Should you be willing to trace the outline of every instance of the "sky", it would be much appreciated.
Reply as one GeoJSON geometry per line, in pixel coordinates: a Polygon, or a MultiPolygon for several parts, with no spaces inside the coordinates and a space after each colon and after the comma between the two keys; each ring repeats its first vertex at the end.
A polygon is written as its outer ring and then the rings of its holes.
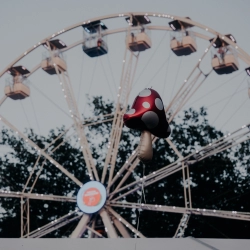
{"type": "MultiPolygon", "coordinates": [[[[197,0],[183,1],[185,0],[123,1],[108,0],[104,1],[56,0],[47,1],[29,0],[1,0],[0,17],[1,23],[0,72],[26,50],[46,37],[73,24],[92,18],[109,14],[140,11],[147,12],[164,13],[189,18],[224,34],[232,33],[241,48],[250,54],[250,34],[249,30],[250,16],[250,2],[246,0],[213,0],[207,1],[197,0]]],[[[123,56],[125,47],[125,34],[108,36],[109,54],[97,59],[90,59],[82,52],[81,45],[65,53],[68,69],[80,112],[89,114],[86,95],[100,95],[111,100],[115,100],[120,80],[123,56]]],[[[6,100],[1,107],[0,113],[22,130],[26,127],[33,127],[36,132],[46,134],[48,130],[54,126],[64,125],[68,126],[72,123],[63,96],[60,91],[57,76],[50,76],[40,70],[30,77],[31,98],[20,101],[6,100]]],[[[249,121],[250,100],[247,93],[247,85],[250,81],[245,72],[245,64],[240,62],[241,68],[236,72],[227,76],[218,76],[213,72],[206,82],[187,104],[186,108],[193,106],[197,109],[202,106],[208,107],[210,123],[225,132],[233,131],[249,121]]],[[[198,50],[193,56],[183,58],[177,57],[169,50],[170,33],[161,32],[155,33],[151,31],[153,45],[150,50],[141,53],[135,86],[132,90],[129,105],[143,88],[151,86],[161,93],[165,105],[167,105],[188,74],[199,57],[208,44],[203,41],[197,40],[198,50]],[[163,70],[159,70],[163,64],[163,70]]],[[[30,69],[40,63],[46,50],[40,47],[35,54],[19,62],[30,69]]],[[[60,37],[66,44],[70,44],[83,38],[83,31],[79,28],[68,35],[64,34],[60,37]]],[[[125,21],[113,19],[104,22],[109,27],[126,27],[125,21]]],[[[9,76],[5,73],[0,80],[0,95],[3,96],[5,81],[9,76]]],[[[152,20],[152,24],[167,25],[170,20],[152,20]]],[[[204,63],[204,69],[211,67],[211,58],[210,53],[204,63]]]]}

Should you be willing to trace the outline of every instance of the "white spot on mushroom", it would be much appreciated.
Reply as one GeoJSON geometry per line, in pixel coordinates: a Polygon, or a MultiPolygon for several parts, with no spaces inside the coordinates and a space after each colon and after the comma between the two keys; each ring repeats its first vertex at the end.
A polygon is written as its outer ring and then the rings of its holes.
{"type": "Polygon", "coordinates": [[[148,111],[143,114],[141,119],[145,124],[148,129],[152,129],[156,127],[158,125],[159,121],[158,115],[154,112],[152,111],[148,111]]]}
{"type": "Polygon", "coordinates": [[[163,104],[161,100],[162,99],[156,98],[155,100],[155,104],[158,109],[161,110],[163,109],[163,104]]]}
{"type": "Polygon", "coordinates": [[[134,114],[135,113],[135,109],[131,109],[127,111],[126,114],[134,114]]]}
{"type": "Polygon", "coordinates": [[[146,97],[151,95],[151,91],[149,89],[145,89],[139,93],[139,96],[142,97],[146,97]]]}
{"type": "Polygon", "coordinates": [[[147,102],[143,102],[142,105],[144,108],[149,108],[150,106],[151,105],[147,102]]]}

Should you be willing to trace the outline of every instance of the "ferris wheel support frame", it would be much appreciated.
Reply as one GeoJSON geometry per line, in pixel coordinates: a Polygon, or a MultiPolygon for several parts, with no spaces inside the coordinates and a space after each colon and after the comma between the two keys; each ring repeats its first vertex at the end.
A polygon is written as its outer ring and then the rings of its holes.
{"type": "MultiPolygon", "coordinates": [[[[209,28],[187,18],[184,18],[163,14],[137,12],[135,13],[130,13],[110,15],[93,19],[73,25],[65,29],[59,31],[48,37],[36,44],[30,49],[26,51],[20,56],[2,72],[1,71],[0,77],[12,66],[25,56],[44,43],[48,45],[52,60],[55,61],[50,46],[49,41],[55,37],[63,33],[90,22],[112,18],[129,16],[131,21],[133,15],[143,15],[182,21],[200,28],[204,29],[217,37],[218,36],[234,47],[238,52],[238,57],[250,65],[250,56],[227,37],[209,28]]],[[[97,181],[99,179],[86,137],[83,130],[84,127],[81,122],[79,111],[78,111],[69,76],[66,72],[59,72],[58,66],[54,63],[54,66],[59,80],[63,85],[66,90],[68,98],[69,96],[72,101],[66,100],[70,109],[74,109],[76,111],[72,118],[79,136],[82,151],[89,173],[94,172],[94,176],[97,181]]],[[[186,191],[185,186],[184,189],[185,199],[185,208],[190,210],[184,210],[180,207],[180,213],[189,214],[199,212],[192,209],[192,205],[188,208],[188,196],[189,194],[191,200],[190,182],[188,168],[189,163],[188,162],[187,157],[183,158],[177,163],[170,164],[171,169],[166,171],[163,169],[156,174],[157,178],[151,178],[151,183],[146,176],[144,182],[145,186],[160,180],[168,175],[181,169],[184,170],[183,177],[184,187],[185,185],[186,180],[188,180],[188,193],[185,193],[186,191]]],[[[69,173],[48,154],[25,136],[4,118],[2,116],[2,121],[17,133],[22,138],[32,146],[36,150],[40,153],[38,160],[39,162],[41,154],[44,157],[61,170],[67,176],[80,186],[82,185],[78,180],[69,173]]],[[[108,211],[116,217],[119,216],[111,207],[107,207],[101,211],[101,216],[109,236],[113,238],[117,237],[117,235],[113,225],[112,225],[108,211]]],[[[126,177],[127,179],[139,162],[136,156],[136,149],[129,159],[120,170],[119,172],[127,170],[126,177]],[[127,166],[131,164],[131,168],[127,166]]],[[[84,231],[91,228],[87,225],[91,216],[84,214],[73,234],[73,236],[81,236],[84,231]]],[[[183,97],[189,97],[188,99],[183,98],[180,104],[171,118],[171,121],[173,118],[185,104],[203,82],[203,80],[192,93],[190,88],[183,91],[183,97]]],[[[230,144],[221,143],[214,151],[210,151],[207,155],[197,159],[196,162],[205,158],[211,155],[211,153],[220,152],[238,144],[248,139],[244,139],[235,143],[230,144]]],[[[115,165],[115,161],[112,160],[112,167],[111,171],[112,173],[109,177],[108,188],[116,182],[118,174],[113,179],[113,174],[115,165]]],[[[124,189],[119,187],[124,183],[125,179],[124,178],[122,184],[118,183],[118,188],[112,194],[116,193],[127,188],[128,184],[124,189]]],[[[117,153],[119,143],[115,142],[110,150],[110,152],[115,149],[117,153]]],[[[112,200],[110,195],[110,204],[117,204],[115,206],[119,206],[119,202],[114,202],[121,197],[119,197],[112,200]]],[[[200,61],[201,61],[207,52],[207,48],[205,53],[199,61],[194,71],[197,67],[200,71],[200,76],[203,72],[199,68],[200,61]]],[[[106,35],[115,33],[122,32],[122,29],[106,32],[106,35]]],[[[25,197],[29,197],[27,200],[34,194],[25,194],[22,191],[21,200],[25,197]]],[[[126,227],[132,228],[132,226],[122,218],[122,223],[126,225],[126,227]]],[[[208,40],[207,36],[197,33],[196,36],[208,40]]],[[[28,76],[38,70],[41,66],[37,65],[28,76]]],[[[169,30],[171,29],[167,27],[160,28],[156,25],[154,29],[169,30]]],[[[71,48],[80,44],[78,41],[69,48],[71,48]]],[[[6,97],[0,101],[0,106],[6,99],[6,97]]],[[[153,30],[155,26],[149,26],[148,28],[153,30]]],[[[49,228],[47,233],[54,229],[49,228]]],[[[32,190],[36,182],[37,178],[33,184],[32,190]]],[[[118,230],[122,234],[121,232],[118,227],[122,228],[123,227],[117,226],[118,230]]],[[[130,26],[126,30],[133,29],[130,26]]],[[[215,216],[221,217],[217,213],[215,216]]],[[[43,200],[45,196],[41,195],[43,200]]],[[[244,218],[249,218],[244,216],[240,218],[244,218]]],[[[237,140],[242,137],[238,136],[237,140]]],[[[190,85],[194,86],[194,82],[190,85]]],[[[118,119],[114,118],[114,122],[118,119]]],[[[50,199],[54,200],[54,196],[50,199]]],[[[168,208],[164,207],[166,211],[168,208]]],[[[152,141],[155,142],[156,138],[152,141]]],[[[119,120],[121,120],[122,114],[119,120]]],[[[149,207],[152,205],[146,205],[149,207]]],[[[186,82],[184,82],[183,87],[186,82]]],[[[246,132],[243,136],[247,134],[246,132]]],[[[44,235],[44,233],[39,235],[44,235]]]]}

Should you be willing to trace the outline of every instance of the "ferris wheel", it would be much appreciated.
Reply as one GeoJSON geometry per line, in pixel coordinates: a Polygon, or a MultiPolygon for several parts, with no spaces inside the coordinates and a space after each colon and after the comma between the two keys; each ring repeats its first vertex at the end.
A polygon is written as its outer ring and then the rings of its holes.
{"type": "MultiPolygon", "coordinates": [[[[147,210],[166,213],[179,213],[182,217],[173,237],[182,237],[191,214],[250,221],[250,213],[237,211],[227,211],[193,207],[189,169],[191,165],[210,156],[231,148],[249,139],[250,123],[239,124],[238,128],[233,131],[184,157],[169,137],[166,141],[177,155],[178,159],[170,164],[131,182],[127,183],[140,161],[138,157],[138,147],[128,153],[128,159],[120,165],[116,163],[123,129],[123,117],[135,96],[146,87],[156,88],[161,95],[169,125],[192,99],[197,100],[196,94],[212,75],[218,82],[221,77],[237,76],[240,71],[246,80],[250,75],[250,56],[238,46],[232,34],[222,34],[187,17],[180,17],[163,13],[138,12],[134,13],[122,13],[89,19],[60,30],[38,42],[18,57],[0,73],[1,81],[9,74],[1,101],[1,124],[15,132],[17,138],[22,139],[32,150],[37,159],[30,170],[30,176],[23,184],[22,190],[10,190],[1,186],[0,197],[20,198],[21,222],[21,237],[37,238],[42,237],[76,220],[78,225],[72,229],[71,238],[78,238],[88,231],[91,238],[105,237],[116,238],[145,237],[134,224],[124,218],[117,208],[147,210]],[[179,171],[183,173],[183,182],[187,184],[183,188],[184,206],[180,207],[163,204],[130,203],[123,199],[128,196],[168,177],[179,171]],[[77,197],[52,194],[48,192],[43,194],[31,192],[42,174],[46,160],[79,188],[77,197]],[[74,141],[80,148],[86,167],[83,171],[87,171],[89,180],[84,183],[73,175],[65,168],[63,162],[53,159],[53,153],[63,142],[51,151],[50,147],[60,139],[74,141]],[[30,231],[30,200],[49,201],[71,203],[75,203],[77,209],[59,217],[55,216],[47,225],[40,225],[34,230],[30,231]],[[94,144],[97,136],[88,137],[88,126],[112,121],[111,133],[107,135],[108,143],[105,149],[105,159],[103,163],[101,176],[97,170],[97,163],[93,156],[89,141],[92,137],[94,144]],[[83,119],[81,115],[90,114],[85,103],[80,102],[85,94],[98,94],[102,92],[115,101],[115,109],[113,113],[83,119]],[[69,127],[44,148],[40,146],[26,135],[24,127],[33,127],[41,133],[61,124],[69,127]],[[167,74],[171,75],[171,66],[176,67],[175,74],[170,80],[173,84],[169,88],[172,95],[165,96],[166,80],[167,74]],[[178,77],[182,68],[185,76],[180,82],[178,77]],[[104,234],[99,228],[97,217],[104,229],[104,234]],[[150,64],[158,52],[158,57],[154,64],[150,64]],[[117,71],[121,71],[119,79],[115,79],[117,71]],[[79,80],[79,72],[81,85],[76,84],[79,80]],[[155,85],[152,81],[161,82],[155,85]],[[81,64],[79,57],[84,59],[81,64]]],[[[244,88],[245,93],[250,96],[250,90],[244,88]]],[[[153,136],[152,145],[159,139],[153,136]]],[[[221,95],[225,90],[217,90],[217,94],[221,95]]],[[[231,119],[227,117],[222,120],[226,122],[231,119]]]]}

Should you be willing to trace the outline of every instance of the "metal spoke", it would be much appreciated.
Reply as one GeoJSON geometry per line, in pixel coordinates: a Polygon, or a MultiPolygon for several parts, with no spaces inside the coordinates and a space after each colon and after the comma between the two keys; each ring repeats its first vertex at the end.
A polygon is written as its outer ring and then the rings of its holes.
{"type": "Polygon", "coordinates": [[[34,193],[27,193],[8,191],[0,190],[0,197],[13,198],[27,198],[37,200],[47,200],[65,202],[76,202],[76,198],[75,197],[71,197],[54,195],[50,195],[34,193]]]}
{"type": "Polygon", "coordinates": [[[106,122],[110,122],[113,121],[113,118],[109,118],[111,119],[107,119],[103,120],[90,123],[84,124],[83,123],[84,127],[85,127],[94,125],[102,123],[102,124],[106,122]]]}
{"type": "MultiPolygon", "coordinates": [[[[137,150],[137,148],[131,155],[128,160],[124,163],[120,170],[116,173],[116,175],[111,182],[109,187],[111,186],[117,181],[121,174],[123,174],[124,171],[127,170],[129,171],[129,166],[133,166],[133,168],[139,164],[139,159],[138,159],[136,154],[137,150]]],[[[118,186],[118,188],[123,184],[123,180],[121,184],[119,183],[117,187],[116,186],[116,190],[118,186]]]]}
{"type": "Polygon", "coordinates": [[[166,140],[170,146],[174,151],[180,159],[184,159],[183,158],[182,154],[181,154],[173,143],[169,138],[166,138],[166,140]]]}
{"type": "Polygon", "coordinates": [[[85,227],[90,231],[92,232],[90,233],[93,233],[101,238],[105,238],[105,237],[91,227],[87,226],[85,227]]]}
{"type": "Polygon", "coordinates": [[[91,220],[90,225],[91,223],[91,227],[89,226],[87,226],[87,229],[90,231],[89,238],[95,238],[95,236],[97,236],[101,238],[107,238],[105,237],[97,231],[95,230],[96,222],[96,216],[93,216],[95,217],[91,220]]]}
{"type": "Polygon", "coordinates": [[[80,214],[79,216],[72,218],[60,223],[61,224],[56,225],[51,228],[50,228],[47,230],[37,235],[35,236],[37,237],[30,237],[33,238],[40,238],[60,228],[80,218],[81,216],[80,214]]]}
{"type": "Polygon", "coordinates": [[[241,212],[235,211],[228,211],[211,209],[201,208],[188,208],[172,206],[157,205],[132,203],[126,202],[111,202],[112,207],[122,207],[133,208],[152,211],[157,211],[175,213],[200,215],[203,216],[207,216],[225,218],[239,220],[250,221],[250,213],[241,212]]]}
{"type": "Polygon", "coordinates": [[[106,231],[110,239],[111,238],[118,238],[117,232],[116,231],[112,223],[111,222],[110,216],[109,215],[105,209],[103,208],[99,213],[101,217],[105,227],[105,231],[106,231]]]}
{"type": "Polygon", "coordinates": [[[121,234],[123,238],[131,238],[127,230],[126,229],[126,228],[119,220],[114,217],[113,220],[114,224],[118,230],[121,234]]]}
{"type": "MultiPolygon", "coordinates": [[[[118,189],[119,191],[119,189],[124,183],[128,178],[137,166],[139,163],[140,162],[138,158],[135,158],[135,161],[131,164],[129,168],[128,168],[126,173],[122,179],[116,187],[114,192],[117,192],[118,189]]],[[[120,175],[120,172],[119,173],[120,175]]]]}
{"type": "Polygon", "coordinates": [[[39,238],[58,229],[59,228],[70,223],[75,220],[79,219],[82,215],[79,215],[77,214],[78,210],[73,211],[75,212],[70,212],[67,214],[61,217],[56,219],[45,225],[33,231],[28,234],[24,235],[23,238],[39,238]],[[73,218],[69,218],[72,217],[73,215],[73,218]]]}
{"type": "Polygon", "coordinates": [[[82,234],[86,231],[87,227],[87,225],[90,219],[90,215],[84,214],[83,215],[77,226],[71,235],[70,238],[81,238],[82,234]]]}
{"type": "MultiPolygon", "coordinates": [[[[110,207],[108,209],[116,218],[117,219],[135,234],[141,238],[145,238],[146,237],[135,228],[127,221],[123,218],[116,212],[110,207]]],[[[113,204],[114,203],[110,204],[113,208],[114,207],[113,204]]]]}

